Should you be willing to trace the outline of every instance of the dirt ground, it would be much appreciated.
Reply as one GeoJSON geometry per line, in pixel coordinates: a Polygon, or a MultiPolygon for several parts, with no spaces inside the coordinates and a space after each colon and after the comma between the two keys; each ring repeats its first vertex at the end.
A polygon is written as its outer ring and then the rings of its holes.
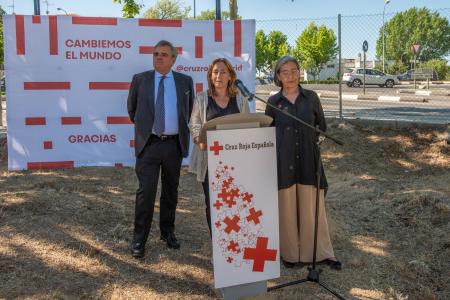
{"type": "MultiPolygon", "coordinates": [[[[134,195],[137,185],[133,168],[84,168],[65,170],[7,172],[6,140],[0,143],[0,299],[204,299],[218,298],[213,286],[210,241],[205,218],[202,191],[194,176],[182,170],[176,226],[176,232],[181,244],[181,250],[168,250],[159,239],[158,212],[157,207],[145,259],[137,260],[130,256],[128,246],[130,242],[134,212],[134,195]]],[[[328,218],[335,254],[343,263],[343,271],[336,271],[324,266],[321,280],[349,299],[450,299],[450,152],[444,127],[430,127],[384,128],[359,124],[339,123],[335,121],[330,124],[329,132],[346,142],[342,148],[327,140],[323,146],[324,164],[330,186],[327,201],[328,218]]],[[[331,295],[313,283],[307,283],[277,290],[255,299],[332,299],[331,295]]],[[[306,268],[285,269],[282,265],[280,279],[269,281],[268,286],[303,278],[308,274],[306,268]]]]}

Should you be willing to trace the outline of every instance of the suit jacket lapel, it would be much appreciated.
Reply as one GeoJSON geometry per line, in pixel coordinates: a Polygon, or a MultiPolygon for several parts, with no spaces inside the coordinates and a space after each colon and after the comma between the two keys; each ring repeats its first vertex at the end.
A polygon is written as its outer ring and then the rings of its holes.
{"type": "Polygon", "coordinates": [[[176,88],[177,100],[177,110],[179,118],[181,116],[186,119],[185,112],[184,114],[185,109],[183,107],[185,101],[183,101],[184,93],[183,88],[184,88],[182,84],[181,83],[179,74],[175,72],[173,72],[174,80],[176,88]]]}
{"type": "Polygon", "coordinates": [[[149,102],[148,100],[149,109],[151,116],[154,116],[154,101],[155,103],[154,94],[154,90],[155,74],[154,70],[147,72],[146,75],[146,84],[148,87],[149,97],[148,95],[149,102]]]}

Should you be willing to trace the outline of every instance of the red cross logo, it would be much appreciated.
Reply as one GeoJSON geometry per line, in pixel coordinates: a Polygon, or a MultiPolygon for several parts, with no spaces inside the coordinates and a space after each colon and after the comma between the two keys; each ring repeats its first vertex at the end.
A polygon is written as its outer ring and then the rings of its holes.
{"type": "Polygon", "coordinates": [[[248,202],[249,204],[252,200],[253,196],[253,194],[248,194],[250,193],[246,192],[244,194],[243,200],[248,202]]]}
{"type": "Polygon", "coordinates": [[[236,203],[236,200],[235,202],[232,196],[229,200],[225,200],[226,205],[227,203],[228,208],[234,207],[232,206],[235,205],[236,203]]]}
{"type": "Polygon", "coordinates": [[[229,217],[227,217],[223,220],[227,227],[224,229],[225,233],[230,234],[232,230],[239,232],[241,228],[238,224],[238,223],[240,219],[236,214],[231,220],[229,217]]]}
{"type": "Polygon", "coordinates": [[[228,250],[238,253],[240,252],[239,249],[239,244],[232,240],[232,242],[231,240],[227,247],[228,250]]]}
{"type": "Polygon", "coordinates": [[[265,261],[275,261],[276,259],[277,250],[267,248],[268,241],[268,237],[258,237],[257,239],[256,248],[244,248],[244,254],[243,259],[249,259],[254,260],[252,272],[263,272],[264,270],[265,261]]]}
{"type": "Polygon", "coordinates": [[[239,196],[239,192],[240,192],[239,188],[235,188],[237,189],[232,189],[230,195],[232,198],[237,197],[239,196]]]}
{"type": "Polygon", "coordinates": [[[216,221],[218,222],[215,222],[215,225],[218,229],[221,225],[221,222],[220,221],[216,221]]]}
{"type": "Polygon", "coordinates": [[[232,257],[228,257],[227,260],[228,263],[232,263],[233,259],[232,257]]]}
{"type": "Polygon", "coordinates": [[[218,197],[223,199],[221,200],[223,201],[227,201],[230,195],[226,190],[224,187],[221,192],[221,193],[218,194],[218,197]]]}
{"type": "Polygon", "coordinates": [[[249,214],[246,218],[248,222],[252,221],[256,224],[258,224],[260,223],[259,219],[262,215],[263,214],[261,210],[255,211],[254,207],[253,209],[252,207],[250,210],[250,216],[249,214]]]}
{"type": "Polygon", "coordinates": [[[218,200],[216,200],[215,204],[212,206],[216,207],[217,210],[221,210],[219,209],[224,205],[218,200]]]}
{"type": "Polygon", "coordinates": [[[210,151],[213,151],[214,153],[214,155],[219,155],[219,153],[222,149],[223,151],[223,147],[221,144],[220,146],[218,141],[214,141],[214,145],[212,146],[210,146],[210,151]]]}
{"type": "Polygon", "coordinates": [[[231,182],[227,180],[224,180],[223,185],[222,184],[223,188],[227,188],[225,189],[229,188],[229,186],[231,182]]]}

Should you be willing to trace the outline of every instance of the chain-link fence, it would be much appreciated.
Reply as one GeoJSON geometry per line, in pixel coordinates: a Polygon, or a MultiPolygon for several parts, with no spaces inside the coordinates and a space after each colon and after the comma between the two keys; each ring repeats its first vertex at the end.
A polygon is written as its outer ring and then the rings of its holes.
{"type": "MultiPolygon", "coordinates": [[[[271,33],[278,31],[284,34],[290,47],[290,54],[298,55],[296,41],[312,22],[318,27],[323,25],[328,29],[332,29],[336,38],[336,44],[342,51],[337,51],[336,56],[323,64],[319,73],[314,75],[314,70],[302,70],[301,78],[303,87],[317,92],[320,96],[326,115],[333,117],[405,121],[423,123],[450,123],[450,86],[449,53],[444,54],[440,69],[432,64],[426,56],[430,53],[430,33],[402,33],[402,24],[388,24],[398,14],[394,13],[371,15],[345,16],[310,19],[266,20],[256,22],[256,30],[262,30],[269,39],[271,33]],[[426,35],[428,40],[422,45],[423,53],[419,52],[414,63],[414,56],[410,46],[421,43],[420,38],[426,35]],[[416,42],[406,45],[409,34],[418,36],[416,42]],[[364,56],[363,41],[367,41],[368,48],[364,56]]],[[[280,90],[271,81],[273,74],[267,69],[258,73],[256,92],[260,97],[267,99],[272,92],[280,90]]],[[[450,22],[450,7],[430,12],[450,22]]],[[[443,34],[443,43],[449,43],[449,35],[443,34]]],[[[263,109],[265,105],[258,105],[258,109],[263,109]]],[[[416,26],[423,26],[422,22],[416,26]]]]}

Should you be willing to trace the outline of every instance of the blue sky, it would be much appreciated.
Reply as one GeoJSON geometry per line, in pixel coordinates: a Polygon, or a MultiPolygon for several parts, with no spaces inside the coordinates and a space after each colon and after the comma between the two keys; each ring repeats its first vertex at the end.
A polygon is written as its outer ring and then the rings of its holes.
{"type": "MultiPolygon", "coordinates": [[[[239,14],[247,19],[265,20],[293,18],[312,18],[334,16],[340,13],[344,15],[375,14],[381,14],[383,10],[384,0],[344,0],[340,1],[332,0],[318,0],[312,1],[292,0],[238,0],[239,14]]],[[[50,14],[55,14],[60,13],[55,9],[58,7],[65,9],[68,13],[74,13],[87,16],[105,16],[109,17],[113,16],[117,17],[121,17],[121,6],[112,2],[112,0],[48,0],[50,14]]],[[[392,0],[386,7],[386,13],[398,12],[413,7],[427,7],[431,9],[449,8],[450,4],[448,0],[392,0]]],[[[33,0],[0,0],[0,4],[8,13],[12,13],[12,8],[11,6],[14,2],[16,14],[33,14],[33,0]]],[[[215,9],[215,0],[195,0],[196,8],[197,13],[206,9],[215,9]]],[[[144,4],[148,8],[154,5],[157,1],[140,0],[136,2],[144,4]]],[[[194,0],[181,0],[182,3],[193,8],[194,4],[194,0]]],[[[221,0],[221,6],[223,10],[228,10],[228,0],[221,0]]],[[[47,9],[45,2],[41,0],[41,14],[45,14],[47,9]]]]}
{"type": "MultiPolygon", "coordinates": [[[[382,18],[383,8],[385,4],[384,0],[317,0],[313,1],[291,0],[238,0],[238,13],[245,19],[256,19],[256,29],[262,29],[267,33],[273,30],[279,30],[287,35],[291,46],[297,37],[312,20],[333,29],[337,34],[337,17],[339,13],[343,16],[342,23],[342,49],[344,58],[356,58],[361,51],[361,45],[365,39],[369,42],[368,60],[373,59],[375,55],[375,43],[382,25],[382,18]]],[[[121,5],[115,3],[111,0],[48,0],[48,9],[50,14],[62,14],[56,9],[59,7],[70,13],[87,16],[122,17],[121,5]]],[[[398,12],[406,10],[412,7],[426,7],[432,10],[447,8],[442,15],[450,20],[450,1],[446,0],[392,0],[386,6],[385,17],[387,21],[398,12]]],[[[0,4],[7,13],[12,13],[11,4],[15,5],[15,14],[33,15],[33,0],[0,0],[0,4]]],[[[215,9],[216,0],[195,0],[197,14],[206,9],[215,9]]],[[[146,5],[141,13],[145,12],[148,8],[155,5],[156,0],[137,0],[137,2],[146,5]]],[[[191,7],[191,17],[193,14],[194,0],[179,0],[183,5],[191,7]]],[[[41,0],[41,14],[46,14],[47,8],[46,2],[41,0]]],[[[228,0],[221,0],[221,10],[228,10],[228,0]]]]}

